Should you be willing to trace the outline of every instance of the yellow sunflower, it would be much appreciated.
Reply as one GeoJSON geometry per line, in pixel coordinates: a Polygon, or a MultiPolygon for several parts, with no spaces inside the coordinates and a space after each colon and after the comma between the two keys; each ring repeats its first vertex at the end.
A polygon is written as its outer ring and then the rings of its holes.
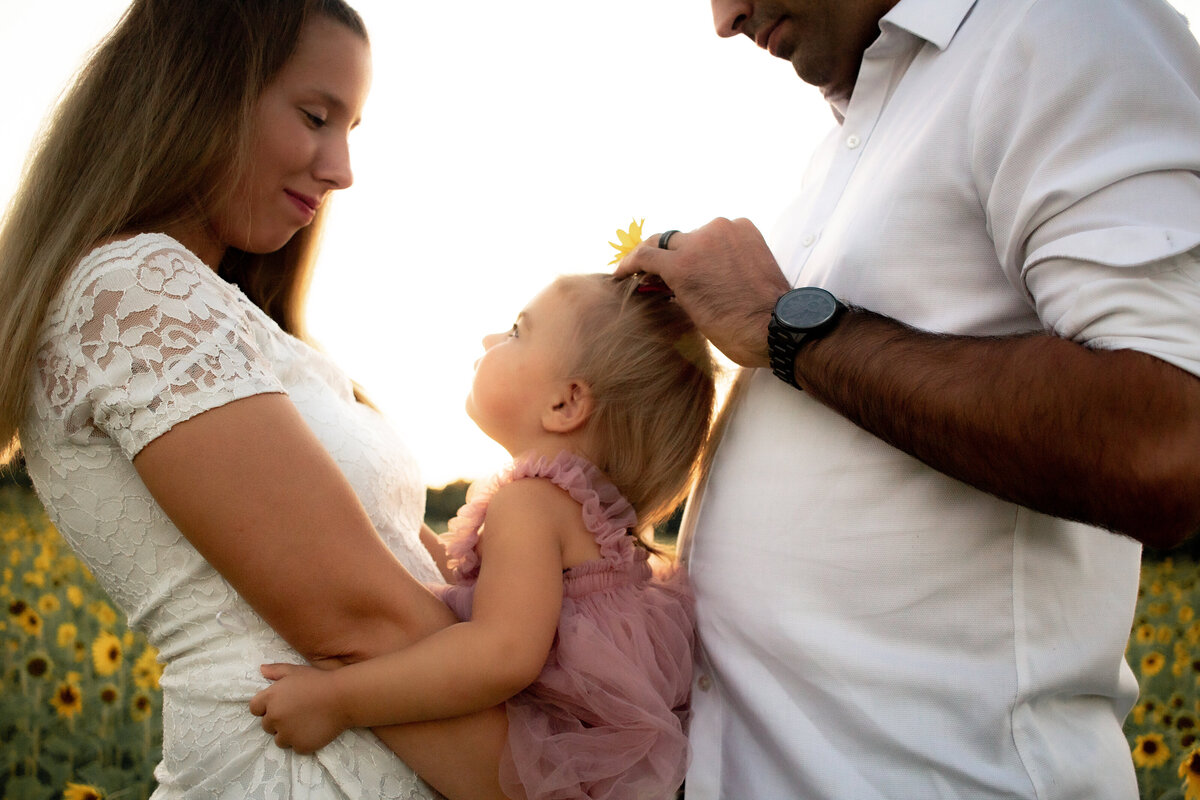
{"type": "Polygon", "coordinates": [[[119,668],[122,658],[122,648],[120,640],[110,632],[104,631],[99,634],[92,645],[92,651],[93,663],[96,673],[101,676],[110,676],[119,668]]]}
{"type": "Polygon", "coordinates": [[[57,597],[50,594],[42,596],[39,600],[38,605],[39,610],[44,614],[51,614],[60,610],[61,604],[57,597]]]}
{"type": "Polygon", "coordinates": [[[134,682],[138,687],[146,689],[159,689],[163,667],[157,660],[157,652],[152,646],[148,645],[135,662],[132,669],[134,682]]]}
{"type": "Polygon", "coordinates": [[[18,623],[29,635],[40,635],[42,630],[43,624],[42,619],[34,609],[26,607],[24,611],[16,618],[18,623]]]}
{"type": "Polygon", "coordinates": [[[1136,766],[1148,769],[1160,767],[1170,759],[1170,753],[1161,734],[1157,733],[1149,733],[1136,738],[1132,753],[1133,759],[1136,766]]]}
{"type": "Polygon", "coordinates": [[[1184,780],[1185,800],[1200,800],[1200,748],[1185,756],[1179,765],[1178,776],[1184,780]]]}
{"type": "Polygon", "coordinates": [[[627,231],[618,229],[616,233],[619,242],[608,242],[618,252],[609,263],[609,265],[617,264],[638,245],[642,242],[642,227],[645,219],[641,220],[632,220],[627,231]]]}
{"type": "Polygon", "coordinates": [[[34,560],[34,568],[41,572],[49,571],[53,561],[54,554],[50,548],[43,546],[38,556],[34,560]]]}
{"type": "Polygon", "coordinates": [[[105,626],[110,626],[116,623],[117,616],[114,610],[106,602],[98,600],[89,605],[88,609],[99,622],[105,626]]]}
{"type": "Polygon", "coordinates": [[[50,672],[51,663],[45,654],[34,654],[26,661],[26,671],[32,678],[41,678],[46,676],[50,672]]]}
{"type": "Polygon", "coordinates": [[[99,699],[105,704],[111,706],[118,702],[120,698],[120,693],[118,688],[112,683],[108,683],[101,687],[99,691],[99,699]]]}
{"type": "Polygon", "coordinates": [[[57,686],[54,694],[50,700],[51,705],[55,708],[58,715],[69,719],[82,712],[83,707],[82,694],[78,686],[69,682],[64,681],[57,686]]]}
{"type": "Polygon", "coordinates": [[[1142,624],[1137,627],[1135,634],[1136,642],[1140,644],[1147,644],[1153,642],[1155,634],[1155,626],[1148,624],[1142,624]]]}
{"type": "Polygon", "coordinates": [[[131,716],[134,721],[142,721],[146,719],[151,715],[153,708],[150,697],[139,691],[134,697],[130,705],[130,712],[131,716]]]}
{"type": "Polygon", "coordinates": [[[57,631],[57,642],[60,647],[68,647],[74,642],[78,634],[78,630],[75,624],[67,622],[59,625],[57,631]]]}
{"type": "Polygon", "coordinates": [[[26,584],[43,588],[45,587],[45,578],[44,573],[37,571],[31,571],[24,574],[23,579],[26,584]]]}
{"type": "Polygon", "coordinates": [[[72,585],[67,588],[66,593],[67,599],[73,607],[78,608],[82,606],[84,600],[84,596],[82,590],[78,586],[72,585]]]}
{"type": "Polygon", "coordinates": [[[63,800],[103,800],[104,796],[103,792],[98,788],[93,786],[68,782],[65,790],[63,793],[63,800]]]}
{"type": "Polygon", "coordinates": [[[1183,605],[1178,612],[1178,618],[1180,623],[1185,624],[1189,623],[1194,619],[1195,615],[1194,609],[1189,605],[1183,605]]]}
{"type": "Polygon", "coordinates": [[[1157,703],[1153,698],[1149,698],[1137,704],[1133,709],[1131,714],[1135,723],[1139,725],[1144,724],[1147,713],[1153,713],[1157,707],[1157,703]]]}
{"type": "Polygon", "coordinates": [[[1145,655],[1141,662],[1141,671],[1143,676],[1148,677],[1156,675],[1165,666],[1165,657],[1156,650],[1145,655]]]}

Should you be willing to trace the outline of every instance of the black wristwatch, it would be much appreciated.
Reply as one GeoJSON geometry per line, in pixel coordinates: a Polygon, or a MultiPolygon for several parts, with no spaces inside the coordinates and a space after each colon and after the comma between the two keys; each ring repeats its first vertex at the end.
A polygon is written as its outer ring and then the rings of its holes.
{"type": "Polygon", "coordinates": [[[818,287],[802,287],[788,291],[780,297],[775,306],[768,328],[768,349],[772,371],[780,379],[797,388],[801,388],[795,379],[795,356],[804,343],[818,338],[831,330],[847,307],[829,292],[818,287]]]}

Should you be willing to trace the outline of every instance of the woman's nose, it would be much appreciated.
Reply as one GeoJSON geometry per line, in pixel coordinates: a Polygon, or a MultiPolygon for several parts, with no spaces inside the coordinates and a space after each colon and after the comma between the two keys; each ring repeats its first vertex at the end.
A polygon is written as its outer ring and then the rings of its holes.
{"type": "Polygon", "coordinates": [[[314,169],[314,177],[328,185],[334,190],[348,188],[353,182],[348,140],[344,137],[338,136],[330,139],[323,143],[317,155],[317,159],[314,169]]]}

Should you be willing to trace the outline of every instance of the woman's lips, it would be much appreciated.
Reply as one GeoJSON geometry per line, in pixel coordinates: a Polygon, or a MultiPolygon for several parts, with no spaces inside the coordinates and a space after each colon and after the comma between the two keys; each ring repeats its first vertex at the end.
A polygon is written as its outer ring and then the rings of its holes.
{"type": "Polygon", "coordinates": [[[310,219],[314,216],[318,207],[318,201],[313,197],[289,190],[284,191],[298,210],[310,219]]]}

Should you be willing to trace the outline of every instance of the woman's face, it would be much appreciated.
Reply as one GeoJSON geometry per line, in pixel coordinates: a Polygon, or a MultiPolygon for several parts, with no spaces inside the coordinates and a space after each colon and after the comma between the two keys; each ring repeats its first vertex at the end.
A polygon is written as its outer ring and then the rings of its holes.
{"type": "Polygon", "coordinates": [[[348,187],[352,181],[347,134],[358,124],[370,84],[369,46],[361,37],[341,24],[325,18],[316,18],[305,26],[294,54],[263,92],[255,107],[248,163],[231,195],[208,218],[209,237],[216,261],[205,261],[214,267],[228,246],[254,253],[268,253],[283,247],[298,230],[312,222],[317,210],[331,191],[348,187]]]}

